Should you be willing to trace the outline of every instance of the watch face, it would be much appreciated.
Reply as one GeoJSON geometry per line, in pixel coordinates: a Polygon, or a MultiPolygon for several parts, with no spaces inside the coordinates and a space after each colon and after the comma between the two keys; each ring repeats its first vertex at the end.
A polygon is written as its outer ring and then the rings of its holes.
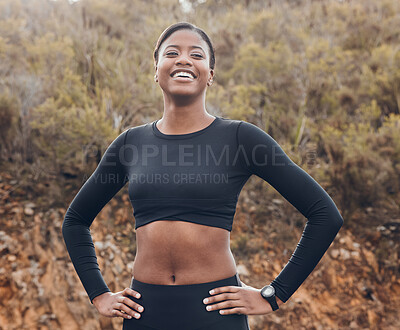
{"type": "Polygon", "coordinates": [[[272,297],[270,296],[274,295],[275,291],[273,287],[269,285],[270,286],[265,287],[263,290],[263,296],[268,297],[272,297]]]}

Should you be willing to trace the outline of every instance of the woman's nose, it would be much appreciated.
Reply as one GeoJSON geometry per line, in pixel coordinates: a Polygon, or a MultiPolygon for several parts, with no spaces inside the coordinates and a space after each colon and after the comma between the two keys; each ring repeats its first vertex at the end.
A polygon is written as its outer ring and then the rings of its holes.
{"type": "Polygon", "coordinates": [[[176,64],[180,63],[181,64],[188,64],[192,65],[192,61],[185,55],[183,55],[183,54],[179,56],[176,60],[176,64]]]}

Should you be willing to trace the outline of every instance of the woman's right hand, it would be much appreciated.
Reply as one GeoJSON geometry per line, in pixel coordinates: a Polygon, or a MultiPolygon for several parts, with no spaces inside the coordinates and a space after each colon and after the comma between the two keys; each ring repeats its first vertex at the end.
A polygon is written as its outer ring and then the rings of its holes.
{"type": "Polygon", "coordinates": [[[140,312],[144,312],[144,307],[138,304],[128,297],[129,295],[140,299],[140,293],[129,288],[125,288],[124,290],[116,293],[107,292],[95,297],[92,302],[100,314],[107,317],[122,317],[127,319],[131,319],[133,317],[137,319],[140,318],[140,312]]]}

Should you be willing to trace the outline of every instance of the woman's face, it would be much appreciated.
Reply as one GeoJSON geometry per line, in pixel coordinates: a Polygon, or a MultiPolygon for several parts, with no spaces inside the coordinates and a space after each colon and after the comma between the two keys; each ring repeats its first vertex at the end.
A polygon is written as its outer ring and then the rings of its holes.
{"type": "Polygon", "coordinates": [[[194,96],[203,94],[207,86],[207,82],[213,77],[213,70],[210,69],[209,64],[210,60],[207,43],[195,32],[188,30],[178,30],[169,36],[162,44],[159,50],[158,65],[156,62],[156,73],[159,84],[164,93],[176,96],[194,96]],[[182,77],[174,75],[180,72],[186,72],[186,76],[182,77]]]}

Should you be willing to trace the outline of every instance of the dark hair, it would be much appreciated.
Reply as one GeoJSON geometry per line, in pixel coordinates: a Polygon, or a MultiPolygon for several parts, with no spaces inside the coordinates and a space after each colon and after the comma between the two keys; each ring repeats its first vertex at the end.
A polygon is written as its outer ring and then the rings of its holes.
{"type": "Polygon", "coordinates": [[[162,43],[173,33],[179,30],[185,29],[193,31],[199,34],[203,40],[207,43],[209,48],[210,58],[209,65],[212,70],[215,66],[215,52],[210,39],[204,31],[198,27],[190,23],[186,22],[180,22],[172,25],[165,29],[160,36],[156,44],[153,56],[156,63],[158,62],[159,50],[162,43]]]}

